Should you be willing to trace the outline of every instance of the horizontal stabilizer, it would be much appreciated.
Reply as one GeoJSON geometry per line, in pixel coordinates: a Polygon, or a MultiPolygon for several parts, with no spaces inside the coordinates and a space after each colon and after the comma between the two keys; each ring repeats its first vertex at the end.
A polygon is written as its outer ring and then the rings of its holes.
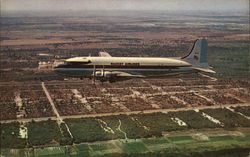
{"type": "Polygon", "coordinates": [[[216,73],[216,72],[210,69],[202,68],[201,68],[196,67],[192,68],[202,72],[211,73],[216,73]]]}

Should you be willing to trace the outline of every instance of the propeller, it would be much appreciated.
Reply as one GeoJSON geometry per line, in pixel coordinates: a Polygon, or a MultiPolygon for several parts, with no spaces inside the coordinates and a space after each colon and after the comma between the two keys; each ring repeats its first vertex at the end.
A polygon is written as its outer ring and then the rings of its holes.
{"type": "Polygon", "coordinates": [[[96,76],[96,68],[94,64],[93,71],[93,84],[95,84],[96,76]]]}
{"type": "MultiPolygon", "coordinates": [[[[104,79],[105,75],[104,77],[105,73],[104,66],[103,64],[102,75],[104,81],[104,79]]],[[[103,80],[102,83],[103,85],[103,80]]]]}
{"type": "Polygon", "coordinates": [[[104,65],[102,71],[101,75],[103,78],[105,73],[104,70],[104,65]]]}

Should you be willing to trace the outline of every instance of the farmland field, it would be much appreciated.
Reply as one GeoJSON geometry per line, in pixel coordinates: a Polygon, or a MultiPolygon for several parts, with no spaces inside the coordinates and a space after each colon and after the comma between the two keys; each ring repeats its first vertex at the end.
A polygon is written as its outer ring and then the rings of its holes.
{"type": "Polygon", "coordinates": [[[243,107],[233,107],[233,109],[237,112],[239,112],[245,115],[250,117],[250,106],[247,106],[243,107]]]}
{"type": "Polygon", "coordinates": [[[247,155],[250,149],[249,141],[250,139],[249,128],[237,128],[236,130],[230,131],[222,129],[211,130],[211,129],[194,130],[190,131],[170,132],[166,135],[162,137],[155,137],[143,139],[137,139],[117,140],[98,142],[76,144],[72,146],[51,146],[43,148],[36,147],[32,149],[26,149],[26,154],[20,149],[2,149],[1,155],[12,156],[14,152],[18,156],[27,156],[25,157],[41,156],[45,155],[46,156],[66,156],[76,154],[76,153],[82,156],[101,156],[116,155],[123,154],[127,156],[140,155],[141,153],[150,155],[159,156],[157,155],[162,154],[168,155],[173,154],[178,155],[185,154],[189,155],[193,154],[198,156],[202,154],[220,155],[220,153],[227,154],[233,153],[232,156],[234,156],[233,154],[241,152],[241,155],[247,155]],[[197,138],[198,136],[201,138],[207,137],[206,141],[197,138]]]}

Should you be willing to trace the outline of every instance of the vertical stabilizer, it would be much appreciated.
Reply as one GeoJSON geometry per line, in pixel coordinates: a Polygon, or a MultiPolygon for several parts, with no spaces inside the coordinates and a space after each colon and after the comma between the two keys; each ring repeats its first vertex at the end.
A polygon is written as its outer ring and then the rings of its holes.
{"type": "Polygon", "coordinates": [[[208,49],[207,51],[208,47],[207,40],[203,38],[204,39],[197,39],[195,42],[193,47],[191,51],[188,55],[181,58],[183,60],[188,62],[194,66],[195,67],[205,68],[209,68],[208,64],[207,63],[207,59],[208,49]]]}

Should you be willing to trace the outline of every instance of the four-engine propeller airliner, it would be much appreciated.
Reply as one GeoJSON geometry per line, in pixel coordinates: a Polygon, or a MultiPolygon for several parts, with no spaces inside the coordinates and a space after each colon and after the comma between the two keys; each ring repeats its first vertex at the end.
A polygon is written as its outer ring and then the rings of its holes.
{"type": "Polygon", "coordinates": [[[91,78],[95,82],[96,79],[102,81],[102,82],[107,81],[112,82],[134,78],[159,77],[174,75],[178,74],[200,72],[215,73],[215,71],[211,70],[207,62],[207,40],[203,38],[204,39],[197,39],[194,44],[193,48],[189,54],[183,57],[177,58],[166,58],[132,57],[113,57],[106,52],[99,52],[99,57],[77,57],[71,58],[66,60],[64,64],[61,64],[54,68],[54,72],[67,76],[72,77],[87,78],[91,78]]]}

